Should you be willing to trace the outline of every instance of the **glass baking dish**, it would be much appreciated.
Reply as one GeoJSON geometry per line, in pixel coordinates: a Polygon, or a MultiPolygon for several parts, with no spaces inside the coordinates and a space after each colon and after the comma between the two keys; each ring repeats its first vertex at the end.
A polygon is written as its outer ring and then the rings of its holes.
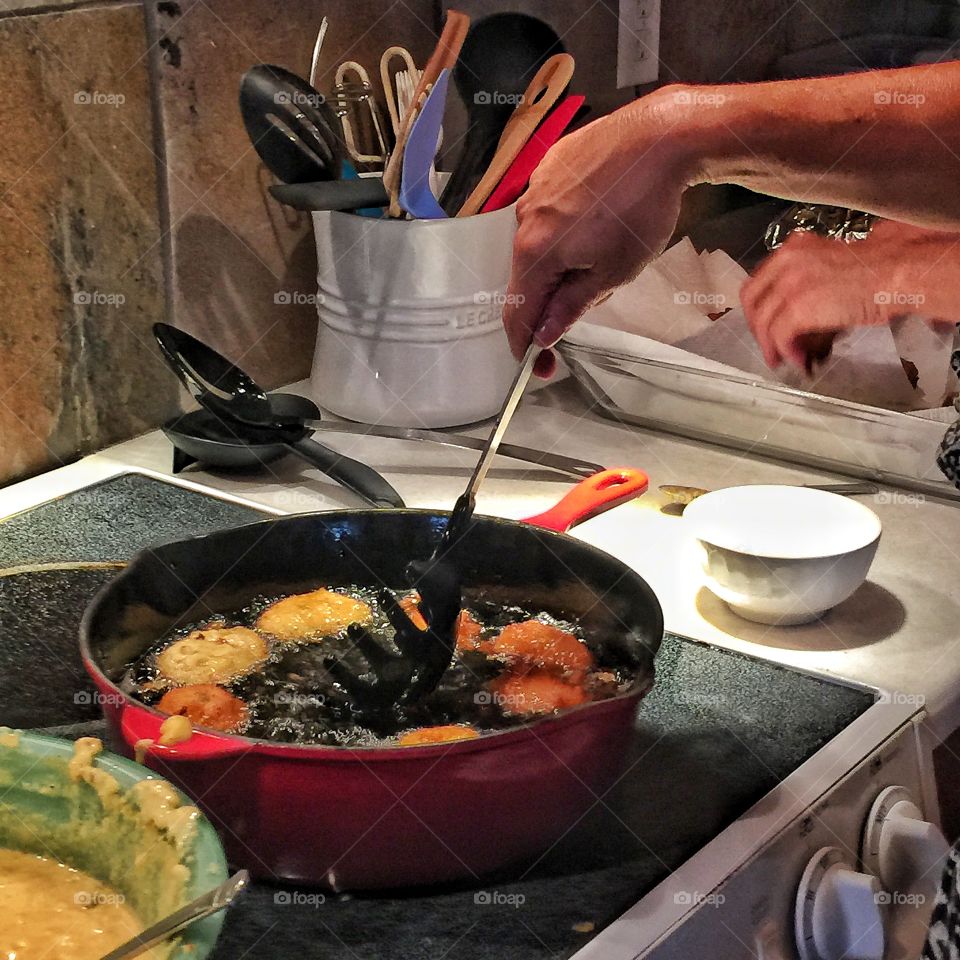
{"type": "MultiPolygon", "coordinates": [[[[656,360],[576,341],[576,328],[557,346],[573,377],[605,415],[617,420],[851,476],[864,478],[959,500],[960,491],[940,473],[935,459],[948,422],[915,414],[896,412],[822,396],[778,384],[656,360]]],[[[943,411],[952,422],[955,413],[943,411]]]]}

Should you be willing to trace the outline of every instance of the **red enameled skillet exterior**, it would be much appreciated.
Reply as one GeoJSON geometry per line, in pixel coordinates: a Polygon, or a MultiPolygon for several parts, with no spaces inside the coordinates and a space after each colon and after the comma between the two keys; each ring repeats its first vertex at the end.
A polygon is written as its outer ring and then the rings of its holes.
{"type": "MultiPolygon", "coordinates": [[[[629,692],[473,740],[419,747],[357,748],[286,744],[200,730],[179,746],[151,748],[146,763],[189,793],[220,828],[230,861],[260,876],[319,884],[338,890],[401,887],[475,878],[539,855],[574,825],[618,777],[638,702],[653,683],[653,659],[664,631],[660,605],[646,581],[619,560],[558,531],[645,491],[648,478],[638,471],[617,470],[584,480],[553,510],[524,522],[477,516],[459,554],[465,592],[577,620],[605,648],[606,658],[632,668],[638,680],[629,692]]],[[[429,555],[448,514],[418,510],[373,509],[306,514],[272,519],[144,551],[96,596],[82,619],[81,650],[86,667],[99,689],[114,745],[129,754],[138,740],[157,738],[163,715],[125,695],[117,685],[127,664],[169,630],[242,605],[252,596],[298,592],[324,584],[401,584],[407,559],[429,555]]]]}

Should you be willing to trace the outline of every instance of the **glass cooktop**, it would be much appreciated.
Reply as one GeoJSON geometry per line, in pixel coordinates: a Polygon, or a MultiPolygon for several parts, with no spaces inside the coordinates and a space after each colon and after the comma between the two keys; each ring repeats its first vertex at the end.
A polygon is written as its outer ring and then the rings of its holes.
{"type": "MultiPolygon", "coordinates": [[[[519,960],[550,960],[573,953],[745,811],[873,703],[871,694],[668,634],[657,658],[657,685],[639,709],[625,774],[568,835],[541,858],[508,875],[469,885],[376,895],[322,895],[313,890],[257,883],[230,912],[213,957],[219,960],[264,952],[279,958],[301,956],[379,960],[384,957],[519,960]]],[[[122,562],[144,547],[258,519],[266,514],[138,474],[126,474],[0,521],[0,720],[0,724],[71,736],[102,733],[93,685],[86,679],[77,651],[78,624],[85,604],[122,562]]],[[[466,809],[462,815],[476,817],[478,830],[483,830],[483,811],[466,809]]]]}

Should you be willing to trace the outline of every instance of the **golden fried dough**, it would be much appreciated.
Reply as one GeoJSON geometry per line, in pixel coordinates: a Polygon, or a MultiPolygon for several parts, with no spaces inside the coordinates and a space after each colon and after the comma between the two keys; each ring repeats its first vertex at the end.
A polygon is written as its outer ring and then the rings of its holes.
{"type": "Polygon", "coordinates": [[[256,632],[245,627],[212,626],[195,630],[171,644],[157,655],[157,667],[166,678],[178,684],[225,683],[244,674],[268,657],[267,643],[256,632]]]}
{"type": "Polygon", "coordinates": [[[579,705],[587,701],[588,697],[582,685],[568,683],[554,674],[542,669],[535,669],[528,672],[517,670],[508,671],[491,682],[489,687],[504,713],[518,715],[548,713],[579,705]]]}
{"type": "Polygon", "coordinates": [[[256,628],[264,634],[281,641],[297,641],[318,639],[338,633],[353,623],[364,623],[372,617],[372,610],[367,604],[352,598],[320,587],[312,592],[289,596],[270,605],[261,614],[256,623],[256,628]]]}
{"type": "Polygon", "coordinates": [[[549,671],[573,683],[579,683],[593,666],[593,657],[586,645],[575,636],[552,625],[535,620],[508,624],[495,638],[480,643],[478,647],[483,653],[511,664],[528,666],[549,671]]]}
{"type": "Polygon", "coordinates": [[[157,709],[172,716],[185,716],[194,724],[232,733],[241,728],[249,719],[249,711],[246,703],[221,687],[213,684],[194,684],[175,688],[167,692],[157,704],[157,709]]]}
{"type": "Polygon", "coordinates": [[[407,731],[398,736],[398,746],[418,746],[432,744],[445,743],[478,738],[481,734],[473,727],[456,724],[435,726],[419,728],[407,731]]]}

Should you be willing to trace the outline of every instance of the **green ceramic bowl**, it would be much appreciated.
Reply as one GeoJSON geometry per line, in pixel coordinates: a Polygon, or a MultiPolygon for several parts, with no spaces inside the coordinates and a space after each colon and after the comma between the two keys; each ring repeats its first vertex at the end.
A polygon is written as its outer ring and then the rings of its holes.
{"type": "MultiPolygon", "coordinates": [[[[0,728],[0,847],[50,856],[88,873],[123,894],[127,903],[147,926],[227,879],[227,868],[223,850],[214,828],[201,814],[191,818],[185,829],[180,827],[184,816],[174,814],[171,822],[148,815],[163,782],[144,767],[109,753],[100,753],[80,778],[71,776],[69,764],[74,755],[74,741],[0,728]],[[143,781],[153,781],[151,785],[135,786],[143,781]]],[[[168,955],[170,960],[202,960],[210,954],[223,922],[222,912],[191,925],[168,955]]],[[[182,805],[191,804],[183,794],[173,790],[182,805]]]]}

